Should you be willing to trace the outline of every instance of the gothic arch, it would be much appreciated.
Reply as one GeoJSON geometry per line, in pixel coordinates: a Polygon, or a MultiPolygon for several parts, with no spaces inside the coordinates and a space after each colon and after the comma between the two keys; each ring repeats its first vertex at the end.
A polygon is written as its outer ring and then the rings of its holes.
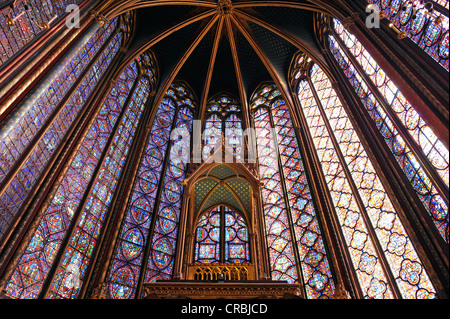
{"type": "MultiPolygon", "coordinates": [[[[360,40],[380,66],[381,80],[391,79],[398,89],[392,96],[397,101],[403,89],[406,100],[415,100],[443,124],[448,123],[448,112],[439,108],[444,95],[431,87],[442,82],[439,71],[433,84],[420,80],[410,62],[416,53],[387,32],[393,29],[370,30],[364,26],[365,0],[331,1],[260,1],[200,0],[196,1],[104,0],[82,20],[82,29],[51,38],[61,30],[61,22],[46,33],[41,52],[52,52],[15,65],[13,60],[0,71],[0,111],[0,131],[11,121],[3,116],[15,115],[28,93],[47,91],[54,66],[64,66],[66,50],[92,50],[70,60],[85,67],[66,72],[73,82],[57,78],[69,91],[59,91],[49,118],[12,161],[3,150],[7,143],[0,142],[0,174],[7,163],[11,169],[0,183],[0,218],[7,208],[16,214],[11,224],[0,222],[0,292],[5,286],[13,298],[85,298],[96,294],[93,289],[104,285],[108,298],[143,298],[146,283],[180,278],[192,260],[196,226],[202,215],[220,206],[236,212],[248,225],[254,279],[284,280],[299,287],[300,295],[311,299],[348,297],[347,291],[355,298],[419,298],[448,297],[448,218],[448,176],[448,151],[440,154],[447,166],[424,150],[408,130],[417,133],[414,120],[401,124],[405,117],[398,120],[371,73],[365,74],[364,66],[342,35],[360,40]],[[211,144],[196,140],[196,118],[204,126],[221,121],[222,142],[230,129],[230,144],[205,151],[198,162],[193,148],[211,144]],[[5,195],[16,175],[35,178],[25,197],[5,203],[5,195]],[[81,110],[68,129],[58,136],[56,149],[48,133],[55,123],[70,121],[64,110],[69,103],[81,110]],[[83,285],[66,290],[65,280],[74,261],[82,263],[83,285]],[[224,102],[214,110],[210,102],[224,94],[240,102],[224,102]],[[241,128],[257,130],[255,143],[250,143],[250,133],[242,138],[236,132],[241,128]],[[44,162],[35,162],[31,152],[41,146],[47,157],[44,162]],[[190,141],[183,139],[183,133],[171,134],[179,127],[190,129],[190,141]],[[395,49],[406,47],[411,54],[404,62],[395,49]],[[147,28],[144,13],[161,22],[147,28]],[[369,102],[377,102],[382,107],[379,118],[369,102]],[[114,21],[128,21],[110,33],[114,21]],[[78,231],[93,237],[78,242],[78,231]],[[1,80],[19,70],[10,84],[1,80]],[[85,78],[93,92],[84,95],[85,78]],[[360,77],[353,77],[347,66],[352,66],[360,77]],[[247,155],[254,146],[255,163],[247,155]],[[244,149],[243,161],[236,153],[239,148],[244,149]],[[220,120],[204,120],[220,113],[220,120]],[[233,108],[225,106],[239,103],[240,111],[233,108]],[[59,217],[63,212],[68,219],[61,223],[59,217]],[[34,75],[26,80],[25,68],[34,75]],[[41,175],[32,174],[34,164],[41,175]],[[179,155],[186,155],[186,162],[179,161],[179,155]],[[333,19],[341,28],[333,30],[333,19]],[[85,101],[71,97],[89,96],[85,101]],[[63,43],[56,53],[50,50],[63,43]],[[191,153],[182,151],[187,144],[191,153]],[[36,272],[43,264],[44,272],[36,272]]],[[[36,40],[24,54],[31,57],[39,46],[36,40]]],[[[440,130],[448,147],[448,127],[440,130]]],[[[443,150],[435,139],[431,150],[443,150]]],[[[426,60],[417,51],[421,66],[426,60]]],[[[429,132],[418,137],[434,138],[429,132]]]]}
{"type": "MultiPolygon", "coordinates": [[[[126,0],[112,6],[109,2],[100,5],[93,13],[97,20],[106,21],[120,13],[147,7],[167,5],[182,5],[197,6],[207,10],[194,15],[153,37],[146,40],[141,46],[130,51],[116,72],[116,77],[133,60],[143,52],[148,50],[162,40],[170,36],[176,32],[198,21],[204,21],[203,30],[199,33],[189,49],[185,52],[162,85],[155,98],[155,104],[159,105],[168,87],[176,78],[180,70],[197,46],[208,32],[212,32],[217,24],[216,36],[217,40],[222,36],[220,30],[224,29],[227,34],[233,51],[235,48],[235,32],[239,31],[253,48],[276,84],[282,92],[284,99],[292,111],[295,104],[288,86],[282,80],[285,75],[278,72],[266,54],[262,49],[249,28],[248,22],[253,22],[274,33],[299,49],[309,54],[315,62],[328,71],[328,65],[323,57],[322,53],[317,51],[310,43],[278,26],[273,25],[256,15],[250,14],[244,10],[253,7],[280,7],[324,13],[343,19],[347,16],[348,8],[344,9],[324,1],[314,1],[314,3],[301,3],[286,1],[248,1],[234,4],[230,1],[221,0],[216,3],[216,1],[150,1],[126,0]]],[[[239,84],[240,99],[244,108],[243,113],[244,123],[248,126],[247,98],[242,85],[242,76],[236,51],[234,56],[237,79],[239,84]]],[[[202,99],[206,99],[208,95],[210,78],[207,78],[202,99]]],[[[202,100],[200,106],[202,118],[204,105],[202,100]]],[[[216,48],[212,52],[211,62],[215,61],[214,57],[216,48]]],[[[298,124],[297,115],[293,114],[294,122],[298,124]]],[[[214,62],[209,66],[212,73],[214,62]]],[[[156,111],[153,111],[152,120],[156,111]]]]}
{"type": "Polygon", "coordinates": [[[243,217],[245,221],[247,226],[250,225],[250,221],[247,214],[242,213],[242,211],[234,206],[226,203],[218,203],[204,209],[193,219],[198,221],[202,215],[206,213],[208,211],[214,210],[216,208],[220,206],[223,206],[228,208],[237,212],[243,217]]]}
{"type": "MultiPolygon", "coordinates": [[[[108,8],[109,4],[108,2],[99,6],[94,12],[98,16],[108,20],[116,16],[128,11],[146,7],[166,5],[182,5],[197,6],[205,8],[217,8],[217,1],[199,1],[201,0],[191,1],[182,0],[174,1],[151,1],[129,0],[122,0],[119,4],[115,4],[115,7],[108,8]]],[[[285,7],[295,9],[303,9],[330,14],[339,18],[345,18],[345,11],[341,8],[328,3],[325,1],[321,0],[319,1],[314,1],[314,4],[308,3],[301,3],[290,1],[248,1],[234,4],[233,6],[237,9],[257,6],[280,7],[285,7]]],[[[219,3],[224,3],[227,5],[232,1],[226,0],[220,0],[219,3]]]]}

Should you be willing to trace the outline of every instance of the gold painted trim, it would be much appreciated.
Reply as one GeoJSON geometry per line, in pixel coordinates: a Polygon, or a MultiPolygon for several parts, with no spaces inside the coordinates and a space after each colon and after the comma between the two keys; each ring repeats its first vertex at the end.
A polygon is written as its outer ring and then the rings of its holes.
{"type": "Polygon", "coordinates": [[[202,97],[200,107],[200,119],[203,124],[204,121],[205,113],[208,102],[211,83],[218,50],[222,36],[223,29],[224,19],[225,18],[221,17],[217,28],[215,36],[209,64],[204,88],[203,89],[202,97]]]}

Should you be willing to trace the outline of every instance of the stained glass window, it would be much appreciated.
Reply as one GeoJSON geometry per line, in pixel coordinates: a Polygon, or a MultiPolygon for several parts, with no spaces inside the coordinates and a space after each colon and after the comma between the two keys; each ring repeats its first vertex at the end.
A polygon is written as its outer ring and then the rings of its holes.
{"type": "Polygon", "coordinates": [[[80,45],[80,49],[69,55],[55,71],[55,77],[47,79],[45,83],[38,86],[37,91],[29,94],[9,117],[13,123],[6,124],[0,132],[6,137],[0,142],[0,209],[3,213],[0,217],[0,240],[4,236],[36,182],[47,167],[71,126],[75,120],[121,46],[124,34],[114,31],[117,25],[117,18],[80,45]],[[88,70],[84,70],[91,60],[95,61],[94,65],[88,70]],[[61,103],[68,92],[72,92],[70,98],[61,103]],[[79,77],[83,78],[76,88],[74,85],[79,77]],[[27,153],[27,147],[34,144],[33,149],[27,153]],[[12,170],[20,162],[20,170],[12,170]],[[107,45],[105,50],[98,52],[103,45],[107,45]]]}
{"type": "Polygon", "coordinates": [[[204,214],[199,220],[196,230],[195,262],[206,263],[217,263],[221,262],[221,223],[221,210],[222,210],[220,206],[204,214]]]}
{"type": "Polygon", "coordinates": [[[401,220],[364,148],[348,114],[326,74],[316,64],[312,64],[308,77],[301,80],[298,86],[298,95],[304,117],[315,147],[317,156],[327,183],[330,195],[335,205],[335,211],[345,239],[361,289],[365,298],[394,298],[394,289],[405,299],[434,298],[436,292],[420,259],[403,225],[401,220]]]}
{"type": "Polygon", "coordinates": [[[292,283],[298,281],[298,276],[292,238],[286,203],[284,199],[283,187],[278,164],[278,154],[275,146],[273,132],[270,120],[269,111],[263,108],[259,108],[254,115],[254,119],[257,139],[260,181],[264,184],[261,190],[262,194],[268,250],[271,268],[271,278],[274,280],[285,280],[292,283]]]}
{"type": "Polygon", "coordinates": [[[237,161],[241,161],[244,157],[243,152],[243,129],[241,119],[235,114],[231,114],[226,118],[225,123],[225,136],[226,140],[225,145],[229,147],[237,161]]]}
{"type": "Polygon", "coordinates": [[[250,262],[249,232],[248,228],[243,217],[238,213],[232,210],[224,206],[225,216],[225,262],[236,263],[243,263],[250,262]]]}
{"type": "Polygon", "coordinates": [[[119,77],[104,103],[91,123],[87,133],[65,172],[57,189],[43,215],[38,227],[7,286],[6,293],[13,298],[35,298],[39,296],[46,280],[50,273],[59,251],[64,249],[61,261],[53,277],[47,298],[72,298],[77,296],[80,287],[72,287],[68,281],[73,280],[73,268],[78,272],[81,282],[84,277],[99,236],[127,156],[134,134],[154,81],[155,80],[142,75],[140,70],[146,70],[137,59],[119,77]],[[63,246],[63,241],[68,236],[68,243],[63,246]],[[69,229],[72,222],[76,224],[75,228],[69,229]]]}
{"type": "Polygon", "coordinates": [[[411,183],[443,238],[448,242],[449,227],[448,222],[448,206],[445,199],[448,195],[449,177],[449,152],[421,117],[412,104],[407,100],[389,77],[356,38],[345,30],[339,22],[335,20],[337,36],[329,35],[331,51],[363,103],[399,164],[411,183]],[[435,172],[425,169],[425,164],[432,168],[435,172]],[[440,189],[436,183],[444,184],[440,189]],[[444,187],[447,192],[438,191],[444,187]]]}
{"type": "Polygon", "coordinates": [[[449,9],[449,0],[434,0],[434,2],[435,2],[448,9],[449,9]]]}
{"type": "Polygon", "coordinates": [[[191,108],[186,104],[179,108],[171,138],[172,142],[164,179],[162,185],[159,208],[156,215],[156,221],[151,244],[150,255],[147,264],[147,269],[145,277],[145,282],[154,282],[160,279],[169,279],[172,277],[181,209],[184,190],[182,183],[185,179],[186,169],[190,159],[190,140],[193,122],[193,113],[191,108]]]}
{"type": "Polygon", "coordinates": [[[23,48],[45,31],[39,24],[51,22],[50,26],[54,25],[61,19],[67,15],[66,10],[67,6],[71,4],[80,4],[83,0],[46,0],[42,1],[38,0],[30,0],[26,1],[18,1],[13,9],[0,13],[0,67],[18,53],[23,48]],[[13,22],[12,27],[5,22],[9,17],[13,22]]]}
{"type": "Polygon", "coordinates": [[[139,80],[132,96],[129,107],[121,122],[106,158],[95,181],[86,203],[82,211],[74,233],[65,252],[63,261],[58,269],[49,294],[48,298],[76,298],[78,291],[67,290],[65,283],[70,274],[66,271],[69,265],[74,265],[79,268],[80,278],[83,281],[86,270],[88,264],[99,236],[101,227],[105,219],[108,208],[112,200],[126,159],[131,146],[132,140],[150,92],[151,86],[149,79],[144,77],[139,80]]]}
{"type": "Polygon", "coordinates": [[[446,14],[442,14],[437,10],[433,10],[434,16],[429,14],[429,8],[425,7],[428,1],[406,0],[368,0],[369,3],[376,5],[399,30],[406,32],[410,39],[414,42],[444,67],[449,71],[449,29],[448,0],[437,0],[433,2],[443,6],[446,10],[446,14]]]}
{"type": "Polygon", "coordinates": [[[115,299],[129,299],[136,298],[139,287],[142,287],[141,276],[145,275],[145,282],[153,282],[159,279],[167,279],[172,276],[173,266],[182,200],[183,188],[181,184],[185,177],[186,167],[190,157],[190,136],[194,114],[195,100],[191,93],[181,85],[172,84],[157,111],[142,160],[139,167],[129,204],[126,211],[115,250],[106,280],[108,297],[115,299]],[[143,259],[148,252],[148,260],[143,259]]]}
{"type": "Polygon", "coordinates": [[[291,282],[299,282],[299,278],[303,278],[308,298],[312,299],[333,297],[335,288],[327,255],[309,187],[290,113],[279,91],[275,85],[267,85],[256,94],[252,101],[252,106],[254,110],[254,121],[256,130],[260,177],[263,184],[262,189],[263,204],[272,274],[272,278],[276,280],[287,280],[291,282]],[[299,263],[300,275],[297,270],[297,259],[299,263]]]}
{"type": "Polygon", "coordinates": [[[208,264],[213,263],[246,263],[250,262],[250,249],[248,227],[243,217],[236,211],[224,206],[219,206],[201,215],[196,228],[195,254],[194,259],[195,262],[208,264]]]}
{"type": "Polygon", "coordinates": [[[222,144],[222,133],[223,125],[222,120],[220,116],[216,114],[211,114],[206,121],[204,133],[204,139],[203,158],[205,161],[219,149],[222,144]]]}
{"type": "MultiPolygon", "coordinates": [[[[207,116],[204,133],[204,141],[203,156],[204,162],[222,146],[222,139],[224,137],[225,145],[231,152],[238,162],[242,161],[244,157],[244,139],[243,128],[241,117],[241,108],[238,101],[227,95],[221,95],[214,98],[208,103],[206,115],[207,116]]],[[[222,154],[218,157],[222,160],[222,154]]]]}

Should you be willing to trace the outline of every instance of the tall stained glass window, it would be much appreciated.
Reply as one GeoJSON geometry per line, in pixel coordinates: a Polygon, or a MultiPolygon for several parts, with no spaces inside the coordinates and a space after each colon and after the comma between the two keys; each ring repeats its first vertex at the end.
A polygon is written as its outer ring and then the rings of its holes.
{"type": "Polygon", "coordinates": [[[64,172],[60,183],[48,206],[44,210],[39,224],[32,238],[6,288],[6,294],[13,298],[77,298],[81,285],[73,285],[74,273],[78,275],[80,281],[83,282],[93,253],[102,231],[103,224],[109,212],[109,207],[127,158],[131,144],[143,111],[155,82],[154,78],[149,77],[150,70],[156,66],[146,53],[130,64],[120,76],[90,125],[76,153],[64,172]],[[56,271],[53,270],[56,262],[56,271]]]}
{"type": "Polygon", "coordinates": [[[78,43],[76,47],[55,66],[48,78],[44,79],[12,112],[0,127],[2,138],[0,144],[0,209],[2,213],[0,217],[0,242],[10,229],[27,197],[47,167],[54,157],[66,135],[82,110],[86,107],[86,103],[119,50],[125,37],[120,31],[117,18],[108,23],[105,27],[78,43]],[[94,63],[90,68],[89,62],[94,63]]]}
{"type": "Polygon", "coordinates": [[[279,91],[275,85],[267,85],[257,92],[252,100],[252,104],[256,134],[260,177],[263,184],[262,189],[262,196],[266,230],[272,274],[273,280],[286,280],[290,282],[300,282],[302,277],[308,298],[312,299],[321,298],[333,298],[335,286],[321,232],[318,217],[315,211],[293,124],[291,120],[290,112],[279,91]]]}
{"type": "Polygon", "coordinates": [[[360,99],[404,172],[443,238],[448,242],[449,238],[448,196],[449,184],[449,151],[437,137],[415,109],[413,104],[408,101],[370,54],[355,37],[345,30],[341,23],[335,20],[335,33],[329,37],[331,51],[339,65],[343,70],[360,99]]]}
{"type": "Polygon", "coordinates": [[[316,63],[310,62],[302,65],[305,70],[299,78],[297,90],[302,112],[327,184],[329,194],[335,206],[334,210],[341,227],[341,233],[345,241],[359,284],[359,288],[365,298],[392,298],[396,297],[408,299],[425,298],[434,298],[436,292],[395,208],[390,199],[359,137],[345,108],[327,76],[316,63]]]}
{"type": "Polygon", "coordinates": [[[409,0],[367,0],[371,4],[376,5],[399,30],[405,31],[408,37],[440,64],[448,71],[449,69],[449,19],[448,15],[449,11],[449,4],[448,0],[433,0],[429,1],[409,0]],[[442,7],[440,9],[434,8],[433,15],[429,14],[430,10],[429,4],[442,7]]]}
{"type": "Polygon", "coordinates": [[[194,97],[183,85],[172,84],[157,111],[151,130],[145,151],[139,167],[132,194],[127,208],[106,280],[108,298],[119,299],[141,298],[137,294],[143,282],[153,282],[159,279],[170,279],[172,276],[184,186],[181,185],[185,177],[187,164],[190,159],[190,138],[195,110],[194,97]]]}
{"type": "Polygon", "coordinates": [[[214,263],[246,263],[250,262],[250,249],[248,227],[243,217],[236,211],[224,206],[219,206],[201,215],[199,219],[196,230],[195,250],[194,262],[207,264],[214,263]]]}
{"type": "MultiPolygon", "coordinates": [[[[17,54],[23,48],[35,39],[41,34],[45,32],[41,23],[48,23],[52,26],[68,14],[65,9],[71,4],[79,4],[84,0],[28,0],[26,1],[17,1],[13,9],[0,13],[0,67],[17,54]],[[7,21],[12,22],[12,25],[8,24],[7,21]]],[[[0,7],[3,5],[0,2],[0,7]]]]}
{"type": "MultiPolygon", "coordinates": [[[[211,155],[213,155],[222,144],[224,142],[226,147],[229,149],[237,161],[243,161],[244,155],[244,139],[241,108],[238,101],[225,94],[222,94],[209,101],[206,113],[207,116],[204,133],[204,139],[203,158],[206,162],[211,155]]],[[[222,158],[222,154],[220,154],[220,159],[222,158]]]]}

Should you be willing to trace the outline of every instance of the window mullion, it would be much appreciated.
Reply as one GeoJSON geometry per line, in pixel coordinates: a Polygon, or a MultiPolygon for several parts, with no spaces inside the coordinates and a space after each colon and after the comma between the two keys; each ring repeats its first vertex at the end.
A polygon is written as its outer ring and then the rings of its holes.
{"type": "MultiPolygon", "coordinates": [[[[415,156],[435,186],[439,193],[448,205],[449,201],[448,194],[448,188],[425,155],[420,147],[416,142],[400,120],[397,114],[395,114],[389,104],[374,83],[364,71],[359,63],[342,40],[339,35],[332,31],[334,39],[338,42],[340,47],[345,53],[358,73],[374,95],[377,100],[380,104],[384,112],[388,115],[390,120],[392,121],[404,140],[415,156]]],[[[396,93],[398,96],[399,92],[396,93]]]]}
{"type": "Polygon", "coordinates": [[[315,99],[319,110],[329,134],[335,150],[340,162],[345,175],[348,181],[360,211],[369,234],[374,245],[374,247],[381,262],[382,267],[395,298],[399,299],[403,298],[396,284],[395,279],[391,271],[375,231],[369,218],[363,201],[360,196],[358,189],[346,164],[345,158],[340,148],[336,138],[334,132],[329,123],[321,100],[310,78],[308,76],[308,84],[310,87],[315,99]]]}
{"type": "MultiPolygon", "coordinates": [[[[289,228],[291,236],[292,246],[294,251],[294,255],[295,259],[299,282],[302,284],[303,289],[303,293],[306,297],[305,282],[303,276],[303,272],[300,267],[302,267],[299,253],[297,244],[298,240],[295,235],[294,228],[294,223],[292,219],[292,213],[289,201],[289,194],[286,187],[286,179],[284,173],[283,166],[281,160],[281,155],[279,147],[278,139],[275,122],[273,118],[272,109],[268,107],[267,108],[270,120],[270,124],[272,129],[272,136],[274,143],[278,166],[278,170],[283,191],[283,195],[288,217],[289,224],[289,228]]],[[[271,103],[270,99],[268,102],[271,103]]]]}
{"type": "Polygon", "coordinates": [[[226,224],[225,211],[224,206],[220,206],[220,260],[221,264],[226,262],[225,258],[226,240],[226,224]]]}
{"type": "MultiPolygon", "coordinates": [[[[164,186],[165,178],[169,166],[171,147],[172,149],[171,141],[169,139],[164,159],[163,167],[162,168],[154,205],[153,210],[151,225],[150,224],[149,232],[143,258],[143,262],[137,284],[136,293],[135,298],[141,298],[142,291],[148,266],[148,260],[151,252],[154,233],[158,216],[157,212],[158,212],[161,201],[161,198],[164,186]]],[[[171,132],[175,129],[178,115],[179,111],[179,107],[176,107],[174,114],[172,123],[171,128],[171,132]]],[[[150,132],[149,138],[151,138],[151,134],[150,132]]]]}
{"type": "Polygon", "coordinates": [[[90,62],[69,90],[64,97],[58,104],[54,111],[47,120],[43,127],[38,132],[22,154],[20,159],[15,163],[13,167],[5,178],[0,184],[0,195],[5,191],[7,186],[8,186],[27,160],[38,143],[43,137],[58,115],[64,110],[64,106],[73,95],[78,88],[79,85],[89,73],[92,67],[98,60],[101,56],[103,51],[106,49],[118,32],[117,28],[116,31],[112,33],[108,39],[104,44],[98,51],[95,58],[92,60],[90,62]]]}
{"type": "MultiPolygon", "coordinates": [[[[62,261],[71,239],[75,232],[85,206],[91,192],[100,173],[100,170],[114,141],[116,135],[129,105],[140,81],[141,77],[139,75],[136,79],[118,118],[117,119],[114,127],[109,137],[106,145],[94,172],[80,202],[69,227],[70,231],[66,234],[62,243],[59,248],[57,256],[52,264],[52,268],[41,291],[41,297],[44,298],[50,293],[51,285],[55,279],[57,271],[62,261]]],[[[98,108],[102,108],[101,104],[98,108]]]]}

